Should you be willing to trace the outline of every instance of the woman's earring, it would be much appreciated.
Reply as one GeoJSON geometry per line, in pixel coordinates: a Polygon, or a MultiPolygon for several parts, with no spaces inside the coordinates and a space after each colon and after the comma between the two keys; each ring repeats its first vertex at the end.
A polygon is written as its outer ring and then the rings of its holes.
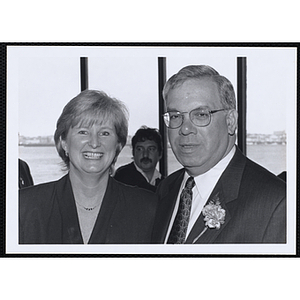
{"type": "Polygon", "coordinates": [[[69,154],[68,151],[65,149],[65,154],[68,158],[69,154]]]}

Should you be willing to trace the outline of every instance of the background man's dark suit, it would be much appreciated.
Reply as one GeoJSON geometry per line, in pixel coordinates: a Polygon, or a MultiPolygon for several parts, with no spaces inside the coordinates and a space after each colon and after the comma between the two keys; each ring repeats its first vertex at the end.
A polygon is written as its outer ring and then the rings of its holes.
{"type": "MultiPolygon", "coordinates": [[[[208,201],[213,197],[218,194],[221,206],[226,212],[225,222],[219,230],[215,229],[208,229],[195,243],[286,243],[286,190],[285,183],[269,172],[244,156],[237,147],[234,156],[217,183],[208,201]]],[[[184,173],[184,169],[181,169],[165,179],[159,187],[157,192],[160,198],[158,210],[154,226],[153,237],[153,243],[163,243],[166,235],[184,173]]],[[[186,243],[189,244],[201,233],[204,228],[203,216],[202,212],[187,238],[186,243]]]]}
{"type": "Polygon", "coordinates": [[[149,190],[155,192],[159,183],[161,182],[161,179],[157,179],[156,182],[155,186],[151,185],[146,179],[136,168],[133,162],[132,163],[122,166],[117,170],[115,175],[114,178],[118,181],[122,182],[128,185],[135,186],[149,190]]]}

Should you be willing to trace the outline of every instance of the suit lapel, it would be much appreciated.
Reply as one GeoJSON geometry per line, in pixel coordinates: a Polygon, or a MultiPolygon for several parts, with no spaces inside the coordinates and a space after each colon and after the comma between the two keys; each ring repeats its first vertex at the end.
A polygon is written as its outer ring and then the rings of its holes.
{"type": "MultiPolygon", "coordinates": [[[[225,210],[225,223],[221,225],[220,229],[214,229],[208,228],[195,243],[199,244],[202,243],[213,243],[226,227],[230,220],[233,214],[233,210],[235,206],[230,203],[238,198],[239,190],[242,177],[245,166],[246,160],[245,158],[238,148],[236,148],[236,152],[234,156],[229,164],[221,176],[205,205],[207,205],[214,197],[218,196],[220,202],[220,206],[225,210]]],[[[199,217],[195,223],[188,237],[187,236],[186,244],[191,244],[201,233],[205,227],[204,217],[202,212],[199,217]]]]}
{"type": "Polygon", "coordinates": [[[82,244],[83,242],[77,212],[75,201],[71,184],[68,174],[59,181],[57,191],[58,194],[57,197],[61,213],[62,223],[62,231],[63,231],[62,235],[63,243],[82,244]]]}
{"type": "Polygon", "coordinates": [[[221,225],[220,229],[208,228],[205,231],[205,224],[204,217],[202,211],[201,213],[194,225],[185,243],[187,244],[198,243],[196,244],[207,243],[212,243],[217,237],[224,229],[229,222],[231,218],[230,210],[229,210],[227,204],[226,206],[226,201],[221,200],[226,198],[225,197],[223,192],[220,188],[216,186],[216,187],[206,203],[206,205],[216,197],[219,199],[221,208],[225,210],[225,222],[221,225]],[[201,232],[203,234],[200,236],[201,232]]]}
{"type": "Polygon", "coordinates": [[[110,221],[116,206],[118,199],[120,199],[121,195],[118,195],[118,187],[114,184],[114,180],[110,177],[109,178],[108,184],[97,218],[95,224],[88,243],[91,244],[101,244],[106,243],[110,221]]]}
{"type": "Polygon", "coordinates": [[[185,170],[181,169],[174,177],[173,179],[163,191],[159,191],[160,195],[159,206],[157,210],[157,213],[154,225],[153,234],[152,236],[154,243],[163,243],[165,238],[172,215],[181,184],[182,182],[185,170]]]}

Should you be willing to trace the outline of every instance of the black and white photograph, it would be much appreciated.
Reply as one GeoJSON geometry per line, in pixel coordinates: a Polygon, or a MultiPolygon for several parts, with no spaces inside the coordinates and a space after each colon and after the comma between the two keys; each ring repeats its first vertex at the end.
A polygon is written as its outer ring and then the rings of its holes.
{"type": "Polygon", "coordinates": [[[7,144],[6,253],[17,255],[110,255],[173,256],[180,255],[205,257],[211,255],[273,256],[296,255],[296,130],[297,46],[292,44],[207,44],[169,43],[63,44],[38,44],[7,45],[7,144]]]}
{"type": "Polygon", "coordinates": [[[1,6],[0,81],[2,124],[5,130],[1,131],[2,191],[0,226],[1,245],[0,276],[1,298],[6,299],[150,299],[275,299],[293,298],[298,294],[299,244],[299,216],[297,170],[297,101],[299,93],[299,15],[296,1],[275,2],[265,1],[238,2],[234,1],[154,1],[150,2],[124,1],[47,2],[27,1],[7,1],[1,6]]]}

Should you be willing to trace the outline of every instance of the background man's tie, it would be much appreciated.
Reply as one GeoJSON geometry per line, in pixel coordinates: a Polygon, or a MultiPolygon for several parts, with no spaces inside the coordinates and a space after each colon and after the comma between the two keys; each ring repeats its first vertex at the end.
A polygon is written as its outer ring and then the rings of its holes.
{"type": "Polygon", "coordinates": [[[183,190],[180,196],[180,201],[178,209],[167,243],[170,244],[180,244],[184,243],[188,226],[189,221],[192,202],[192,189],[195,185],[194,179],[193,177],[189,177],[183,190]]]}

